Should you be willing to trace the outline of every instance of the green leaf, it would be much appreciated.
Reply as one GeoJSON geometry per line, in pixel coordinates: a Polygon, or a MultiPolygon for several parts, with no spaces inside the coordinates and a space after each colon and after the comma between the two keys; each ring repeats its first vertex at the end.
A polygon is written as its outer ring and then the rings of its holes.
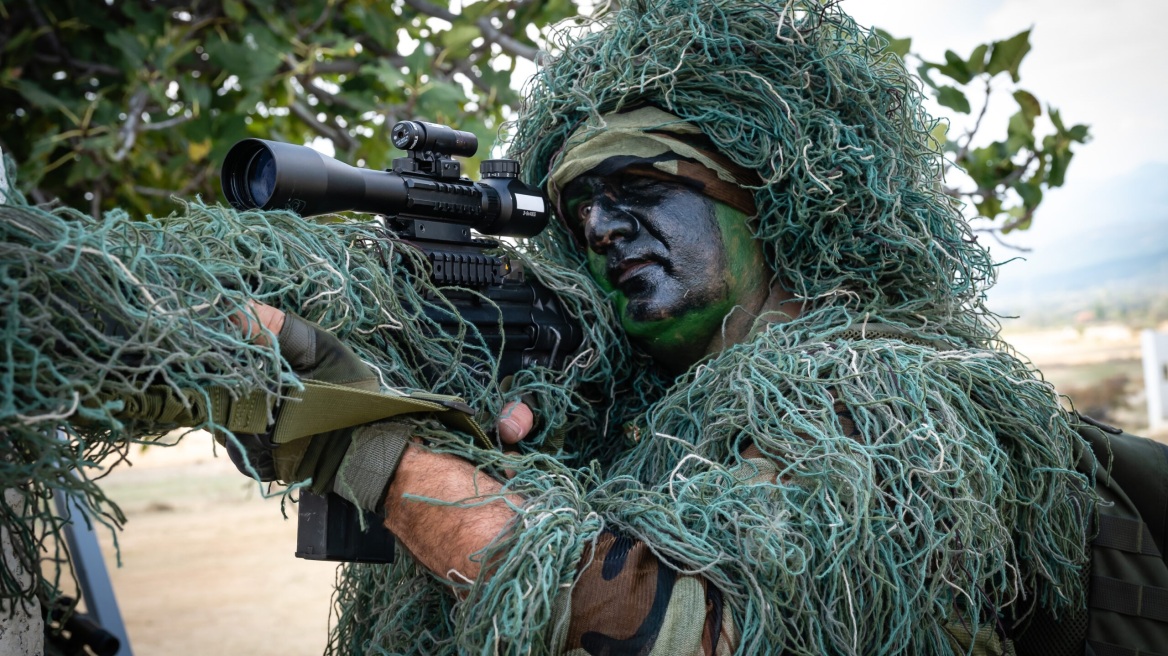
{"type": "Polygon", "coordinates": [[[498,0],[487,0],[485,1],[475,2],[465,5],[462,9],[461,15],[470,20],[474,21],[493,12],[507,4],[498,0]]]}
{"type": "Polygon", "coordinates": [[[477,26],[469,24],[461,24],[454,26],[441,35],[441,40],[447,51],[446,56],[450,58],[461,59],[469,55],[471,42],[480,37],[482,33],[477,26]]]}
{"type": "Polygon", "coordinates": [[[990,194],[981,200],[975,203],[975,206],[981,216],[992,219],[1002,212],[1002,201],[1000,197],[994,194],[990,194]]]}
{"type": "Polygon", "coordinates": [[[161,33],[171,10],[162,3],[123,3],[123,10],[129,20],[128,24],[132,25],[135,32],[141,35],[152,35],[161,33]]]}
{"type": "MultiPolygon", "coordinates": [[[[578,14],[575,4],[572,0],[546,0],[542,2],[511,3],[521,6],[513,20],[516,24],[524,25],[529,23],[540,29],[547,25],[555,23],[578,14]]],[[[528,42],[525,37],[521,41],[528,42]]]]}
{"type": "Polygon", "coordinates": [[[968,84],[972,79],[973,75],[968,68],[965,60],[960,57],[951,50],[946,50],[945,55],[946,63],[937,67],[938,71],[948,76],[960,84],[968,84]]]}
{"type": "Polygon", "coordinates": [[[925,84],[934,89],[938,89],[938,85],[931,79],[930,72],[932,69],[936,68],[937,65],[926,62],[923,62],[917,69],[917,75],[925,84]]]}
{"type": "Polygon", "coordinates": [[[213,120],[209,112],[204,111],[190,121],[184,124],[183,135],[188,139],[196,141],[200,141],[209,137],[214,136],[213,141],[222,137],[219,135],[213,135],[212,130],[212,126],[213,120]]]}
{"type": "Polygon", "coordinates": [[[929,136],[932,142],[932,147],[939,150],[943,148],[950,151],[955,150],[955,144],[948,140],[949,123],[947,121],[937,120],[929,132],[929,136]]]}
{"type": "Polygon", "coordinates": [[[898,39],[893,37],[886,31],[876,27],[875,33],[887,42],[885,50],[896,54],[903,60],[911,49],[912,38],[906,38],[898,39]]]}
{"type": "Polygon", "coordinates": [[[102,172],[101,167],[94,158],[87,158],[82,158],[71,166],[66,180],[66,184],[75,185],[84,185],[86,181],[100,177],[102,172]]]}
{"type": "Polygon", "coordinates": [[[331,44],[327,48],[323,50],[328,56],[346,58],[356,55],[355,45],[359,40],[355,38],[342,38],[331,44]]]}
{"type": "Polygon", "coordinates": [[[4,43],[0,53],[7,52],[18,52],[26,43],[34,40],[40,36],[40,31],[33,29],[24,29],[10,38],[4,43]]]}
{"type": "Polygon", "coordinates": [[[280,59],[277,53],[265,47],[260,47],[254,37],[239,43],[214,39],[207,42],[204,46],[213,63],[226,71],[236,75],[240,78],[240,86],[247,91],[265,86],[272,81],[272,77],[280,65],[280,59]]]}
{"type": "Polygon", "coordinates": [[[1027,215],[1027,209],[1023,206],[1016,206],[1011,208],[1007,213],[1014,221],[1010,222],[1010,225],[1005,226],[1003,230],[1003,234],[1007,234],[1016,230],[1028,230],[1032,224],[1033,214],[1023,220],[1017,221],[1027,215]]]}
{"type": "Polygon", "coordinates": [[[407,78],[397,67],[384,60],[379,60],[377,63],[364,66],[361,70],[362,73],[370,73],[383,85],[388,89],[397,89],[403,87],[407,84],[407,78]]]}
{"type": "Polygon", "coordinates": [[[416,80],[421,80],[421,76],[428,73],[432,64],[431,55],[427,54],[423,47],[417,47],[413,53],[406,58],[405,62],[411,76],[416,80]]]}
{"type": "Polygon", "coordinates": [[[353,2],[344,3],[344,11],[346,22],[366,35],[374,42],[390,50],[395,49],[398,41],[397,34],[400,19],[389,9],[379,10],[378,7],[387,7],[387,3],[376,4],[371,8],[367,8],[361,4],[353,2]]]}
{"type": "Polygon", "coordinates": [[[1043,191],[1040,183],[1030,180],[1025,181],[1019,181],[1014,184],[1013,188],[1019,195],[1022,199],[1026,209],[1031,210],[1035,209],[1041,202],[1043,198],[1043,191]]]}
{"type": "Polygon", "coordinates": [[[1002,72],[1009,72],[1014,83],[1019,82],[1019,68],[1024,58],[1031,48],[1029,41],[1030,30],[1028,29],[1006,40],[994,42],[992,51],[986,69],[991,75],[996,75],[1002,72]]]}
{"type": "Polygon", "coordinates": [[[496,105],[505,105],[515,108],[518,104],[518,94],[512,87],[512,79],[514,75],[511,70],[496,70],[489,66],[480,71],[480,77],[482,82],[491,88],[491,94],[496,100],[496,105]]]}
{"type": "Polygon", "coordinates": [[[1062,133],[1067,131],[1063,122],[1059,111],[1048,106],[1048,113],[1052,122],[1055,127],[1057,132],[1062,133]]]}
{"type": "Polygon", "coordinates": [[[165,56],[162,59],[162,66],[169,69],[177,65],[180,60],[194,51],[199,44],[199,41],[192,39],[176,43],[169,42],[165,44],[164,49],[165,56]]]}
{"type": "Polygon", "coordinates": [[[986,55],[989,48],[989,44],[981,44],[974,49],[966,63],[966,68],[971,74],[976,75],[985,71],[986,65],[986,55]]]}
{"type": "Polygon", "coordinates": [[[971,108],[968,100],[962,91],[952,86],[943,86],[938,88],[937,99],[940,104],[962,113],[969,113],[971,108]]]}
{"type": "Polygon", "coordinates": [[[1018,103],[1022,111],[1028,118],[1032,119],[1041,115],[1042,111],[1041,105],[1035,96],[1028,92],[1023,90],[1018,90],[1014,92],[1013,96],[1018,103]]]}
{"type": "MultiPolygon", "coordinates": [[[[375,111],[378,109],[377,103],[372,101],[368,94],[341,93],[337,96],[355,110],[360,113],[375,111]]],[[[341,108],[333,105],[334,111],[341,111],[341,108]]],[[[347,116],[345,120],[350,120],[347,116]]],[[[354,121],[358,117],[353,117],[354,121]]]]}
{"type": "Polygon", "coordinates": [[[1088,125],[1079,124],[1072,127],[1067,132],[1071,139],[1079,143],[1086,143],[1090,138],[1088,125]]]}
{"type": "Polygon", "coordinates": [[[1035,140],[1033,132],[1034,126],[1034,119],[1021,110],[1010,118],[1007,129],[1007,147],[1010,154],[1016,153],[1023,148],[1033,149],[1035,145],[1035,140]]]}
{"type": "Polygon", "coordinates": [[[206,85],[193,78],[188,75],[183,77],[179,84],[181,95],[191,106],[192,111],[197,115],[209,108],[211,103],[211,89],[206,85]]]}
{"type": "Polygon", "coordinates": [[[239,23],[243,23],[246,19],[248,13],[246,8],[240,0],[222,0],[223,9],[226,15],[233,20],[239,23]]]}
{"type": "Polygon", "coordinates": [[[141,67],[145,64],[146,56],[146,49],[134,31],[123,30],[106,34],[106,42],[122,55],[125,62],[132,67],[141,67]]]}
{"type": "Polygon", "coordinates": [[[20,79],[16,79],[9,83],[13,87],[33,106],[46,109],[56,109],[68,115],[76,122],[78,117],[56,96],[46,92],[33,82],[20,79]]]}
{"type": "Polygon", "coordinates": [[[997,148],[993,145],[974,149],[967,152],[962,164],[966,172],[979,188],[992,189],[997,185],[998,177],[996,164],[1000,161],[1000,155],[997,148]]]}
{"type": "Polygon", "coordinates": [[[417,107],[417,115],[423,116],[432,121],[442,123],[451,123],[460,116],[462,107],[466,100],[461,86],[450,82],[439,81],[430,83],[424,91],[418,96],[417,107]]]}
{"type": "Polygon", "coordinates": [[[1073,155],[1068,146],[1067,148],[1057,149],[1050,153],[1050,168],[1046,177],[1046,182],[1049,187],[1059,187],[1064,184],[1066,172],[1068,168],[1073,155]]]}

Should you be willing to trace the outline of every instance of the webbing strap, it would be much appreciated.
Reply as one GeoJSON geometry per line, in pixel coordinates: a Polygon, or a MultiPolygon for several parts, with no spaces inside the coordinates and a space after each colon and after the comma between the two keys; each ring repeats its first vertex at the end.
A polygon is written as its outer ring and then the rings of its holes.
{"type": "MultiPolygon", "coordinates": [[[[275,444],[284,444],[298,439],[411,413],[431,414],[448,426],[475,436],[487,449],[493,448],[491,441],[473,418],[473,410],[458,397],[422,393],[400,396],[320,381],[304,380],[302,389],[289,391],[276,414],[276,422],[270,431],[275,444]]],[[[129,418],[144,418],[165,423],[196,425],[208,420],[235,433],[258,434],[269,432],[268,419],[276,397],[263,391],[257,391],[233,398],[226,388],[210,388],[206,398],[194,392],[183,392],[181,396],[166,386],[150,386],[145,393],[118,397],[124,404],[122,415],[129,418]]]]}
{"type": "Polygon", "coordinates": [[[419,413],[431,414],[450,427],[472,434],[487,448],[492,448],[491,442],[469,413],[470,409],[460,399],[435,395],[415,396],[396,396],[319,381],[303,381],[303,389],[292,391],[283,402],[271,432],[273,443],[283,444],[305,437],[372,422],[404,414],[419,413]]]}
{"type": "Polygon", "coordinates": [[[1087,643],[1088,648],[1087,653],[1096,656],[1168,656],[1168,652],[1154,652],[1146,650],[1134,649],[1117,645],[1092,640],[1088,640],[1087,643]]]}
{"type": "Polygon", "coordinates": [[[1168,623],[1168,589],[1151,586],[1144,586],[1105,576],[1092,576],[1090,603],[1091,608],[1116,612],[1127,615],[1145,618],[1168,623]]]}
{"type": "Polygon", "coordinates": [[[175,390],[165,385],[151,385],[144,392],[103,396],[102,403],[110,404],[121,401],[123,407],[118,413],[119,418],[146,420],[166,424],[176,424],[184,426],[197,426],[209,421],[237,433],[262,433],[266,430],[272,397],[261,390],[234,398],[229,388],[215,387],[207,389],[205,395],[197,390],[175,390]]]}
{"type": "Polygon", "coordinates": [[[240,433],[258,434],[265,432],[273,397],[262,391],[257,391],[232,400],[225,388],[213,388],[210,392],[213,419],[233,432],[240,433]]]}
{"type": "Polygon", "coordinates": [[[1161,554],[1147,525],[1141,520],[1116,516],[1100,513],[1098,520],[1098,534],[1091,543],[1095,546],[1111,548],[1126,552],[1152,556],[1160,558],[1161,554]]]}

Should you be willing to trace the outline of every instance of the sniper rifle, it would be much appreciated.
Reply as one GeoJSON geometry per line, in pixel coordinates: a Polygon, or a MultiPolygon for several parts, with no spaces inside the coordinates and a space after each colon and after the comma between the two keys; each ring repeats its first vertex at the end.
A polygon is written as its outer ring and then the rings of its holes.
{"type": "MultiPolygon", "coordinates": [[[[435,287],[442,287],[454,313],[435,306],[425,310],[431,321],[455,331],[459,322],[473,323],[485,346],[499,355],[498,376],[505,377],[530,366],[558,367],[582,345],[583,331],[563,310],[552,292],[527,277],[504,256],[496,254],[499,242],[479,235],[532,237],[547,225],[549,203],[542,191],[518,180],[519,162],[506,159],[483,160],[478,183],[463,177],[456,156],[474,156],[478,143],[474,134],[427,122],[402,120],[390,132],[394,146],[408,153],[383,171],[349,166],[308,147],[250,138],[234,144],[224,160],[221,177],[225,197],[235,209],[288,209],[304,217],[347,210],[382,215],[390,239],[399,240],[423,252],[430,263],[429,276],[435,287]]],[[[336,494],[317,495],[304,490],[298,506],[298,540],[296,556],[307,559],[380,563],[393,561],[393,538],[375,514],[367,512],[362,531],[361,510],[336,494]]]]}

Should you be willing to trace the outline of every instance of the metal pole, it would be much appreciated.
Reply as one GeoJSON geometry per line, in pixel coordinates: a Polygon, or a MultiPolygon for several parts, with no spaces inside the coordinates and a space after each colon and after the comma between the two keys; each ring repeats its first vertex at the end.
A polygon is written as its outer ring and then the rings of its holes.
{"type": "Polygon", "coordinates": [[[88,616],[105,630],[120,639],[120,648],[116,656],[132,656],[129,638],[117,604],[116,598],[93,526],[85,510],[79,503],[63,494],[55,494],[54,499],[60,517],[69,519],[64,528],[64,533],[70,554],[70,559],[77,579],[88,616]]]}

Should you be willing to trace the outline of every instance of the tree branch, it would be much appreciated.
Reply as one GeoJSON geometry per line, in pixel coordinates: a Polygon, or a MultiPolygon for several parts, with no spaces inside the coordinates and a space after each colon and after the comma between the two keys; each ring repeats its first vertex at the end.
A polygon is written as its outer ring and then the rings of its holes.
{"type": "Polygon", "coordinates": [[[289,106],[290,111],[308,125],[320,135],[333,141],[335,145],[347,150],[356,147],[357,143],[344,130],[330,126],[318,120],[310,108],[300,101],[293,101],[289,106]]]}
{"type": "Polygon", "coordinates": [[[148,93],[145,86],[137,90],[131,98],[127,112],[127,117],[119,134],[122,141],[121,147],[111,157],[113,161],[118,162],[122,161],[133,147],[137,137],[142,114],[148,99],[148,93]]]}
{"type": "Polygon", "coordinates": [[[100,188],[96,188],[92,190],[92,197],[90,200],[90,215],[96,220],[101,220],[101,206],[104,194],[100,188]]]}
{"type": "Polygon", "coordinates": [[[311,77],[307,75],[296,76],[303,87],[309,92],[325,100],[331,104],[338,105],[357,112],[363,111],[363,109],[355,105],[350,101],[344,98],[338,96],[316,85],[311,77]]]}
{"type": "Polygon", "coordinates": [[[1001,226],[1000,231],[1004,233],[1008,232],[1031,220],[1034,214],[1034,209],[1032,208],[1026,210],[1021,217],[1018,217],[1001,226]]]}
{"type": "Polygon", "coordinates": [[[45,36],[49,41],[52,48],[58,55],[65,64],[68,71],[71,76],[76,77],[76,72],[72,66],[71,60],[66,50],[59,39],[55,25],[49,25],[45,18],[37,7],[37,3],[31,0],[27,0],[26,4],[37,25],[45,31],[45,36]]]}
{"type": "Polygon", "coordinates": [[[317,20],[310,26],[306,28],[303,27],[297,30],[297,36],[302,40],[318,31],[331,18],[335,4],[330,2],[326,4],[325,8],[321,13],[317,20]]]}
{"type": "Polygon", "coordinates": [[[955,157],[955,161],[960,163],[967,157],[974,138],[979,130],[981,123],[987,112],[990,95],[992,90],[991,85],[992,78],[987,76],[985,80],[985,99],[983,105],[972,129],[967,132],[965,142],[960,148],[955,157]]]}
{"type": "Polygon", "coordinates": [[[1025,162],[1008,175],[996,181],[993,188],[988,188],[980,186],[970,191],[962,191],[956,188],[942,187],[945,194],[958,198],[977,195],[985,198],[991,195],[996,195],[996,188],[1003,185],[1008,188],[1015,182],[1021,179],[1029,168],[1038,158],[1038,153],[1032,151],[1025,162]]]}
{"type": "MultiPolygon", "coordinates": [[[[527,45],[504,33],[490,23],[490,17],[485,16],[475,21],[475,25],[480,29],[484,38],[500,46],[507,54],[533,61],[539,52],[537,48],[527,45]]],[[[425,0],[404,0],[405,4],[426,15],[444,20],[453,24],[459,21],[460,17],[445,9],[431,4],[425,0]]]]}
{"type": "Polygon", "coordinates": [[[362,46],[382,59],[388,60],[393,66],[400,67],[407,66],[406,59],[392,50],[387,49],[381,44],[375,40],[367,38],[360,38],[358,42],[362,44],[362,46]]]}
{"type": "Polygon", "coordinates": [[[1028,247],[1024,247],[1009,243],[1003,240],[1001,234],[1005,228],[984,228],[982,229],[974,229],[973,232],[983,234],[988,234],[1003,247],[1020,252],[1030,252],[1034,249],[1028,247]]]}
{"type": "Polygon", "coordinates": [[[179,190],[164,189],[153,187],[149,187],[136,185],[132,187],[135,192],[143,196],[162,197],[187,197],[196,189],[203,184],[208,175],[210,168],[204,165],[196,175],[189,179],[187,183],[179,190]]]}
{"type": "Polygon", "coordinates": [[[37,53],[33,55],[33,59],[49,64],[56,64],[74,68],[81,73],[97,73],[107,75],[116,75],[120,76],[124,73],[121,70],[113,66],[96,62],[81,60],[59,54],[55,56],[50,54],[42,53],[37,53]]]}
{"type": "Polygon", "coordinates": [[[192,119],[194,115],[179,115],[158,123],[143,123],[138,130],[139,132],[163,130],[179,125],[192,119]]]}
{"type": "Polygon", "coordinates": [[[484,94],[489,96],[495,91],[482,80],[480,76],[474,73],[468,61],[464,60],[460,60],[453,64],[451,69],[451,73],[461,73],[469,79],[474,87],[484,94]]]}

